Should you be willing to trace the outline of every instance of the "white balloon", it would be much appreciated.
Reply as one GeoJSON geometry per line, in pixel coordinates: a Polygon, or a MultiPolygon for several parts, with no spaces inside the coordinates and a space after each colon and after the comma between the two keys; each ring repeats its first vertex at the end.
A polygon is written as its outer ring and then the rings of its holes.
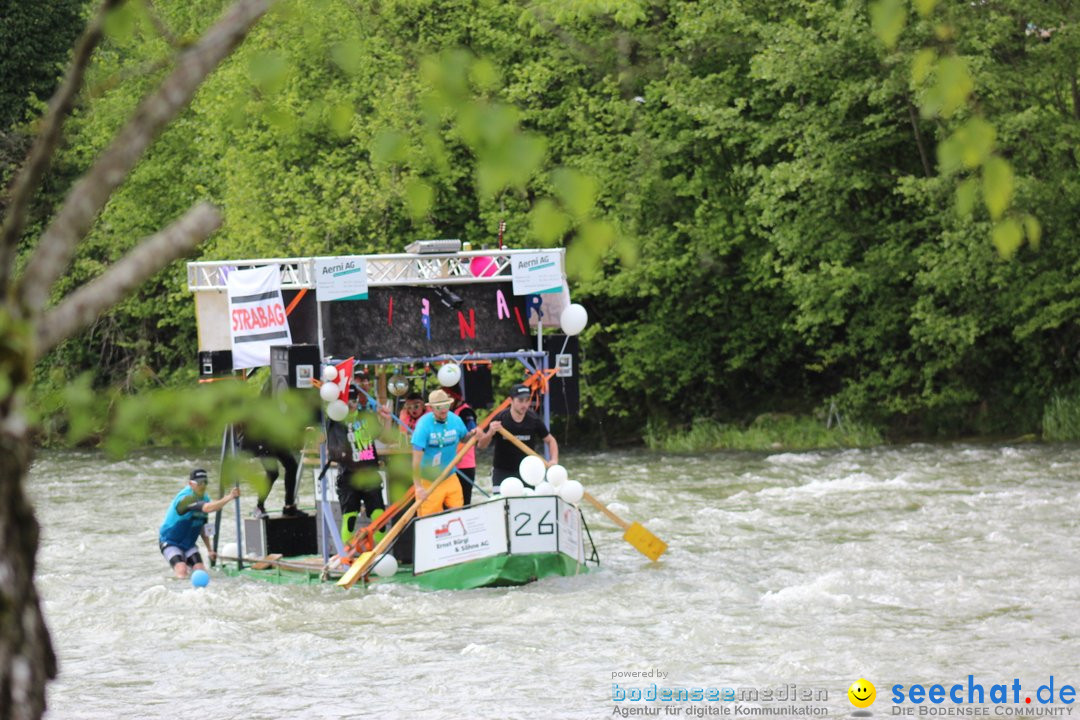
{"type": "Polygon", "coordinates": [[[553,496],[557,494],[556,488],[547,481],[543,481],[535,487],[535,495],[540,496],[553,496]]]}
{"type": "Polygon", "coordinates": [[[521,460],[519,467],[519,473],[522,480],[527,484],[534,487],[543,480],[546,466],[543,460],[536,456],[528,455],[521,460]]]}
{"type": "Polygon", "coordinates": [[[398,568],[398,564],[395,558],[391,554],[386,554],[373,566],[373,572],[380,577],[390,577],[396,574],[398,568]]]}
{"type": "Polygon", "coordinates": [[[453,386],[458,384],[461,378],[461,367],[455,363],[448,363],[439,368],[437,375],[440,385],[447,387],[453,386]]]}
{"type": "Polygon", "coordinates": [[[582,498],[584,493],[584,489],[581,483],[575,480],[568,480],[558,488],[558,495],[566,502],[576,505],[582,498]]]}
{"type": "Polygon", "coordinates": [[[339,397],[340,393],[340,387],[335,382],[329,381],[323,383],[319,390],[321,399],[328,403],[339,397]]]}
{"type": "Polygon", "coordinates": [[[536,493],[534,488],[529,487],[525,487],[523,491],[523,495],[526,496],[534,496],[536,493]]]}
{"type": "Polygon", "coordinates": [[[348,405],[339,399],[335,399],[328,404],[326,410],[327,416],[332,420],[339,422],[345,419],[349,411],[348,405]]]}
{"type": "Polygon", "coordinates": [[[324,366],[321,375],[321,380],[324,382],[332,382],[337,379],[338,373],[337,368],[331,365],[329,366],[324,366]]]}
{"type": "Polygon", "coordinates": [[[238,544],[234,542],[229,543],[224,543],[219,551],[221,555],[232,558],[237,556],[238,544]]]}
{"type": "Polygon", "coordinates": [[[510,477],[502,480],[500,487],[500,492],[503,497],[521,497],[524,493],[524,485],[520,479],[515,477],[510,477]]]}
{"type": "Polygon", "coordinates": [[[565,483],[568,478],[568,474],[565,468],[558,464],[556,464],[549,467],[546,474],[547,480],[553,487],[557,488],[565,483]]]}
{"type": "Polygon", "coordinates": [[[575,303],[567,306],[562,312],[560,316],[560,326],[565,334],[571,336],[579,334],[585,327],[588,321],[588,315],[586,309],[580,304],[575,303]]]}

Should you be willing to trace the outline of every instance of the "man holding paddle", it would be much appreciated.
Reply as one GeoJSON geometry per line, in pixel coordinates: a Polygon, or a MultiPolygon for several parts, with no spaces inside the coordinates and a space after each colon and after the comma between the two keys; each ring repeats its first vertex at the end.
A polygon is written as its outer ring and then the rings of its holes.
{"type": "Polygon", "coordinates": [[[413,482],[419,506],[418,515],[424,516],[440,512],[445,508],[462,507],[464,503],[463,494],[460,482],[455,474],[449,477],[429,493],[430,483],[443,472],[454,458],[459,444],[469,439],[476,432],[467,430],[463,421],[449,411],[453,400],[443,389],[436,389],[429,395],[428,405],[431,410],[418,420],[411,439],[413,462],[413,482]]]}
{"type": "Polygon", "coordinates": [[[495,440],[492,475],[493,488],[498,489],[505,478],[518,476],[520,463],[525,456],[524,452],[499,435],[500,428],[504,428],[530,448],[535,450],[536,441],[542,440],[548,452],[550,465],[558,463],[558,443],[538,414],[531,407],[531,390],[524,384],[515,384],[510,390],[510,407],[495,415],[486,432],[480,434],[478,438],[478,446],[482,449],[490,445],[493,436],[495,440]]]}

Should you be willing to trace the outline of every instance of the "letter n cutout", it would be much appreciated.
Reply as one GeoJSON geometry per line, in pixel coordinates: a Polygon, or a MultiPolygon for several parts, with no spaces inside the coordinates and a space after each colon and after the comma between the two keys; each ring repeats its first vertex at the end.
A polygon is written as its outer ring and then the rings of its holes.
{"type": "Polygon", "coordinates": [[[462,311],[458,311],[459,330],[461,339],[476,339],[476,323],[474,310],[470,307],[469,312],[469,319],[467,322],[462,311]]]}

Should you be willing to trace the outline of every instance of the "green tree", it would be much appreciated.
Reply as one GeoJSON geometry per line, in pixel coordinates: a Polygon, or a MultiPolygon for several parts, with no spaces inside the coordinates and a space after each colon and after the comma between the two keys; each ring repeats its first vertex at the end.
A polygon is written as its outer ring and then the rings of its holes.
{"type": "Polygon", "coordinates": [[[40,718],[45,710],[45,683],[56,674],[56,661],[33,579],[40,530],[23,488],[31,459],[31,432],[24,401],[34,363],[60,341],[85,327],[93,318],[164,265],[187,252],[220,225],[220,213],[211,205],[201,202],[172,224],[142,241],[97,278],[49,307],[50,291],[67,268],[72,255],[112,193],[137,162],[143,150],[186,105],[204,77],[241,41],[249,28],[265,11],[268,3],[257,0],[238,0],[231,12],[198,41],[175,58],[175,68],[143,102],[82,178],[77,182],[35,244],[25,265],[16,267],[16,249],[26,224],[30,201],[48,167],[60,137],[63,123],[73,106],[93,52],[103,36],[106,16],[119,3],[106,0],[78,41],[68,73],[52,99],[29,157],[15,180],[0,230],[0,573],[6,579],[0,587],[0,718],[40,718]]]}

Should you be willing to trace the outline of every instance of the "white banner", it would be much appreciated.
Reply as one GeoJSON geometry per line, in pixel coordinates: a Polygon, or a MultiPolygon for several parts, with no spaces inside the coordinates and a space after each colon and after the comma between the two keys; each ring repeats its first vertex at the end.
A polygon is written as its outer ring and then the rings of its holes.
{"type": "Polygon", "coordinates": [[[564,279],[559,254],[552,252],[539,252],[511,256],[513,291],[514,295],[561,293],[564,287],[564,279]]]}
{"type": "Polygon", "coordinates": [[[547,552],[554,553],[559,551],[557,528],[556,496],[533,496],[508,499],[510,547],[511,554],[543,553],[547,552]]]}
{"type": "Polygon", "coordinates": [[[581,515],[579,509],[559,498],[557,506],[558,510],[558,547],[559,551],[584,564],[585,558],[581,520],[581,515]]]}
{"type": "Polygon", "coordinates": [[[233,368],[237,370],[270,365],[270,345],[292,345],[291,337],[280,288],[279,266],[271,265],[247,270],[234,270],[228,274],[227,283],[231,329],[233,368]]]}
{"type": "Polygon", "coordinates": [[[316,297],[318,302],[326,302],[338,300],[366,300],[368,296],[368,281],[366,259],[359,256],[347,256],[330,258],[315,258],[314,265],[316,288],[316,297]]]}
{"type": "Polygon", "coordinates": [[[504,501],[493,501],[416,519],[415,526],[414,574],[464,562],[507,553],[507,546],[504,501]]]}

